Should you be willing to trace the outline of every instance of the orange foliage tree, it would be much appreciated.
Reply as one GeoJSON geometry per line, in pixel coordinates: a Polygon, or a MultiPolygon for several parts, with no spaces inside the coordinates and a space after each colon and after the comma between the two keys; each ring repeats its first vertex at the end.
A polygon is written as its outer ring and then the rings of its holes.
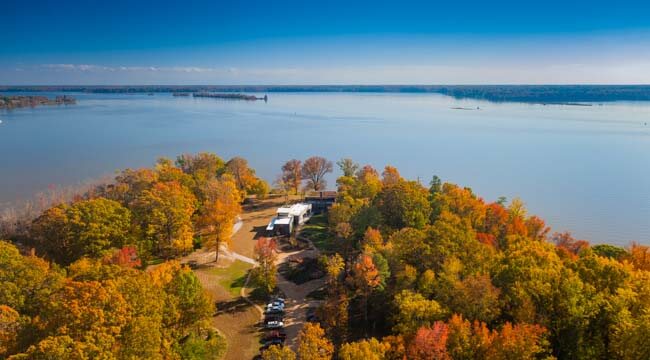
{"type": "Polygon", "coordinates": [[[419,328],[410,344],[409,344],[407,352],[409,359],[418,360],[450,360],[451,358],[447,352],[446,346],[448,335],[448,326],[443,322],[437,321],[430,327],[423,327],[419,328]]]}
{"type": "Polygon", "coordinates": [[[352,282],[357,290],[357,295],[360,295],[365,324],[367,324],[368,318],[368,300],[373,290],[379,286],[381,282],[381,277],[379,272],[375,265],[371,256],[366,254],[361,254],[354,265],[352,278],[352,282]]]}

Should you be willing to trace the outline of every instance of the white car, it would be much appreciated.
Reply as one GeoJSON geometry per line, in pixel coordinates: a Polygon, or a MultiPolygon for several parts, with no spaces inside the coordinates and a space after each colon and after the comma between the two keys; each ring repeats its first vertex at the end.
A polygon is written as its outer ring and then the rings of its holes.
{"type": "Polygon", "coordinates": [[[285,306],[284,303],[276,302],[272,302],[268,304],[267,305],[267,309],[272,308],[279,308],[284,309],[285,306]]]}
{"type": "Polygon", "coordinates": [[[267,307],[265,311],[266,314],[277,314],[284,313],[284,308],[280,307],[276,307],[274,306],[272,307],[267,307]]]}
{"type": "Polygon", "coordinates": [[[284,326],[284,322],[279,320],[271,320],[273,321],[268,321],[265,326],[268,329],[274,329],[281,328],[284,326]]]}

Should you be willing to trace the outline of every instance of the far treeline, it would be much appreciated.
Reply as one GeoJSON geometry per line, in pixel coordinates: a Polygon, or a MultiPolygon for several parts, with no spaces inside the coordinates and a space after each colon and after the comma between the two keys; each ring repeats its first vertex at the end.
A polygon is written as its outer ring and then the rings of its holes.
{"type": "MultiPolygon", "coordinates": [[[[434,176],[428,187],[401,177],[396,167],[387,166],[381,174],[370,166],[360,166],[349,158],[338,162],[344,175],[337,179],[338,199],[329,212],[325,235],[329,239],[320,245],[327,255],[320,260],[327,277],[327,285],[322,289],[324,302],[318,311],[319,324],[306,326],[297,354],[300,359],[335,359],[349,360],[392,359],[650,359],[650,247],[632,243],[627,249],[609,245],[592,245],[567,233],[552,233],[540,217],[529,215],[521,200],[487,202],[466,188],[442,181],[434,176]]],[[[292,359],[296,356],[287,348],[273,348],[262,355],[266,359],[292,359]]],[[[283,166],[285,183],[292,183],[298,163],[294,159],[283,166]]]]}
{"type": "Polygon", "coordinates": [[[240,85],[162,85],[158,86],[144,85],[136,86],[0,86],[0,92],[35,91],[87,92],[94,93],[142,93],[165,92],[174,93],[195,92],[329,92],[402,93],[437,93],[447,95],[459,99],[469,99],[484,100],[496,102],[517,102],[551,104],[557,103],[562,104],[580,102],[641,101],[650,101],[650,85],[644,85],[240,85]]]}

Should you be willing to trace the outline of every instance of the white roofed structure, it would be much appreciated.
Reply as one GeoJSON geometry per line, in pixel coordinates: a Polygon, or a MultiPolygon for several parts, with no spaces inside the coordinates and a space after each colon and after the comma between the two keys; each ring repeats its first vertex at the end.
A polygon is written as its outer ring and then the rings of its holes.
{"type": "Polygon", "coordinates": [[[276,213],[276,217],[274,217],[266,228],[267,232],[275,234],[278,233],[288,235],[293,231],[294,224],[295,226],[301,225],[308,221],[311,216],[312,204],[298,203],[290,206],[284,206],[277,209],[276,213]]]}

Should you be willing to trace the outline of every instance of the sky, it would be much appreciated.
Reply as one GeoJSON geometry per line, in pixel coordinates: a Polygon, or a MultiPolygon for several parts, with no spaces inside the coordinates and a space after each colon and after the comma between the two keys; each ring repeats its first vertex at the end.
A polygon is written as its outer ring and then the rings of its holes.
{"type": "Polygon", "coordinates": [[[20,1],[0,0],[0,85],[19,85],[258,84],[262,85],[357,84],[650,84],[650,1],[521,1],[308,1],[236,1],[153,1],[143,0],[121,1],[20,1]]]}

